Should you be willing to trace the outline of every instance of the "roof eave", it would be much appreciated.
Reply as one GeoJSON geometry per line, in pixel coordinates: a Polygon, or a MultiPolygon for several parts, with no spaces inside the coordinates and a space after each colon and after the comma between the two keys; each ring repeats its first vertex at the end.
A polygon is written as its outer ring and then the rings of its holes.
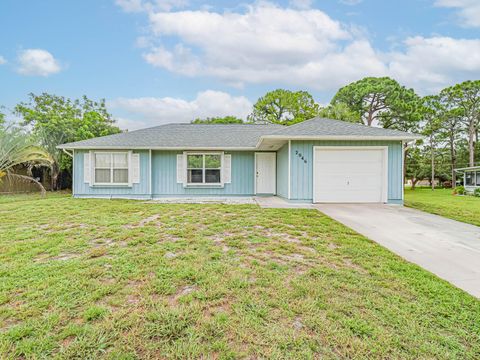
{"type": "Polygon", "coordinates": [[[470,167],[460,168],[454,169],[454,171],[459,172],[471,171],[475,170],[479,170],[480,168],[480,166],[472,166],[474,167],[470,167]]]}
{"type": "Polygon", "coordinates": [[[240,151],[255,150],[255,147],[192,147],[163,147],[141,146],[98,146],[68,146],[68,144],[56,146],[59,149],[84,150],[122,150],[126,149],[133,150],[174,150],[179,151],[202,150],[209,150],[216,151],[223,150],[236,151],[240,151]]]}
{"type": "Polygon", "coordinates": [[[275,135],[267,135],[265,136],[261,136],[257,144],[257,148],[259,147],[263,140],[267,139],[276,140],[365,140],[372,141],[370,140],[387,141],[410,141],[419,140],[424,137],[418,135],[400,136],[375,136],[353,135],[346,135],[342,136],[336,135],[309,136],[297,135],[299,136],[275,135]]]}

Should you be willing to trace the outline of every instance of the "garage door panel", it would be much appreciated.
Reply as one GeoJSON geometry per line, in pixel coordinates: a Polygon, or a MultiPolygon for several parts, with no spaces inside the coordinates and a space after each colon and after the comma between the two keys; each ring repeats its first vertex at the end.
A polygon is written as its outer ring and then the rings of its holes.
{"type": "Polygon", "coordinates": [[[325,173],[325,171],[328,171],[328,174],[345,174],[346,170],[354,174],[370,174],[375,173],[377,176],[382,174],[382,162],[370,163],[372,162],[364,163],[354,163],[349,165],[344,163],[342,164],[336,164],[320,162],[316,162],[316,168],[319,174],[325,173]]]}
{"type": "Polygon", "coordinates": [[[315,172],[314,197],[316,202],[380,202],[385,200],[383,195],[385,191],[385,177],[384,164],[386,153],[383,148],[373,149],[327,149],[317,148],[315,151],[314,174],[315,172]]]}
{"type": "Polygon", "coordinates": [[[320,161],[323,161],[333,163],[337,163],[348,162],[352,163],[359,162],[382,161],[382,155],[381,151],[373,150],[366,150],[362,151],[352,150],[343,150],[339,151],[331,151],[335,152],[335,159],[332,159],[331,154],[329,154],[330,151],[324,151],[316,158],[320,161]]]}

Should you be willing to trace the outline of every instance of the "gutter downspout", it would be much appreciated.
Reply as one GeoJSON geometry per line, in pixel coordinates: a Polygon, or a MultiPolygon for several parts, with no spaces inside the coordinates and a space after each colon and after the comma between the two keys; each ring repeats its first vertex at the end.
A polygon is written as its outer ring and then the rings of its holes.
{"type": "Polygon", "coordinates": [[[291,198],[291,140],[288,140],[288,178],[287,182],[288,186],[288,190],[287,195],[289,201],[291,198]]]}

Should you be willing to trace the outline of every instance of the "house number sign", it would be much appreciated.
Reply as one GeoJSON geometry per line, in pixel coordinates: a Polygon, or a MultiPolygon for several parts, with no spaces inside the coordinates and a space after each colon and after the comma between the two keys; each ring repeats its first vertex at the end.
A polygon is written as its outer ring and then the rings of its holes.
{"type": "Polygon", "coordinates": [[[296,156],[300,158],[305,164],[307,164],[307,160],[304,157],[302,153],[300,153],[297,149],[295,152],[296,156]]]}

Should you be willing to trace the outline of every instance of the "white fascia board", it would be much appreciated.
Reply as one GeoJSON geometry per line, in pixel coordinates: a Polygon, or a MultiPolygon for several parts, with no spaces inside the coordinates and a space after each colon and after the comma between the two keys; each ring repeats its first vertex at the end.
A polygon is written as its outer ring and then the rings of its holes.
{"type": "Polygon", "coordinates": [[[162,147],[140,146],[83,146],[67,147],[63,147],[60,145],[56,148],[63,149],[90,150],[126,150],[124,149],[133,150],[164,150],[187,151],[252,151],[256,150],[256,147],[162,147]]]}
{"type": "Polygon", "coordinates": [[[424,138],[416,135],[406,136],[373,136],[351,135],[345,136],[333,135],[311,136],[295,136],[273,135],[269,135],[267,136],[262,136],[257,146],[265,139],[280,140],[369,140],[369,141],[373,140],[386,141],[384,140],[395,141],[418,140],[424,138]]]}

